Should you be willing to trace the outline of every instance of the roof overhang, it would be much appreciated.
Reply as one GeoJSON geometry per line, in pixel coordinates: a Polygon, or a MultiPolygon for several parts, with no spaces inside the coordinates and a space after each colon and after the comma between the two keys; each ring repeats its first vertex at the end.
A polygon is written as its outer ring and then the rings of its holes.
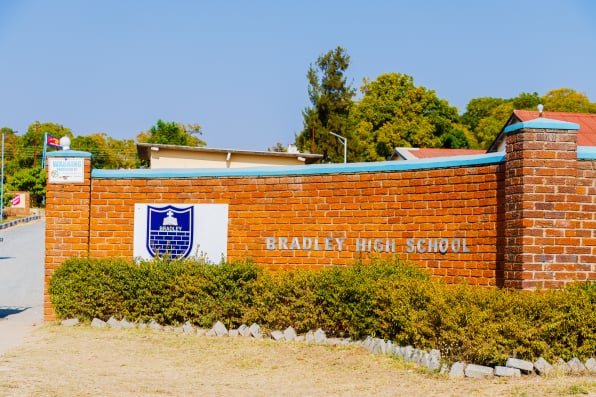
{"type": "Polygon", "coordinates": [[[227,156],[230,156],[234,154],[241,154],[254,156],[291,158],[304,159],[305,164],[311,164],[323,159],[324,156],[320,154],[302,153],[275,152],[263,151],[254,151],[233,149],[215,148],[199,147],[176,145],[145,143],[136,143],[137,151],[140,159],[145,160],[150,160],[151,156],[150,151],[158,151],[162,149],[215,154],[223,154],[227,156]]]}

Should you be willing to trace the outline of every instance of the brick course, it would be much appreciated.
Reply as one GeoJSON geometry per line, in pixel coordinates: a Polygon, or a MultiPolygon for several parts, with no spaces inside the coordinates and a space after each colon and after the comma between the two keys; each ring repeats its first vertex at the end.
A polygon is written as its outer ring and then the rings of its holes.
{"type": "MultiPolygon", "coordinates": [[[[461,166],[439,166],[435,168],[396,170],[392,169],[342,170],[334,172],[258,175],[182,176],[149,178],[145,176],[91,177],[89,158],[85,163],[85,182],[81,184],[47,184],[46,285],[52,273],[67,257],[76,256],[133,258],[134,203],[159,204],[228,204],[228,260],[252,258],[255,263],[272,268],[318,267],[351,265],[355,260],[394,255],[408,259],[448,282],[464,282],[485,286],[501,286],[526,289],[560,287],[575,280],[596,280],[596,206],[595,161],[577,160],[575,141],[577,131],[522,129],[509,134],[505,160],[461,166]],[[294,238],[319,239],[322,250],[288,249],[294,238]],[[332,250],[324,250],[326,237],[334,245],[332,250]],[[343,239],[341,251],[334,239],[343,239]],[[463,252],[464,239],[468,252],[463,252]]],[[[52,313],[46,290],[46,318],[52,318],[52,313]]]]}

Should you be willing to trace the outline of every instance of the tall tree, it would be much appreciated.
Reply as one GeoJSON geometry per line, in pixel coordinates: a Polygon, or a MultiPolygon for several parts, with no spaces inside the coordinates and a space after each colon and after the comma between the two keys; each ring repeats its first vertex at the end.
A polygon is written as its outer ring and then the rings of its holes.
{"type": "Polygon", "coordinates": [[[123,169],[140,168],[140,160],[139,160],[135,142],[131,139],[127,140],[119,140],[109,137],[108,136],[107,141],[108,150],[112,154],[110,168],[117,169],[123,169]]]}
{"type": "Polygon", "coordinates": [[[508,99],[487,97],[471,99],[468,104],[465,113],[461,116],[461,120],[472,132],[479,146],[485,149],[490,146],[509,118],[514,110],[535,110],[538,104],[543,103],[545,111],[596,113],[596,104],[590,102],[585,95],[567,87],[548,91],[542,98],[536,93],[521,93],[516,97],[508,99]]]}
{"type": "Polygon", "coordinates": [[[137,135],[138,142],[162,144],[166,144],[186,146],[205,146],[206,143],[194,135],[201,135],[202,133],[200,125],[196,124],[184,124],[173,122],[166,122],[160,119],[159,119],[156,124],[147,131],[137,135]]]}
{"type": "Polygon", "coordinates": [[[523,110],[536,109],[539,104],[543,102],[543,101],[537,92],[529,93],[523,92],[511,100],[513,104],[514,109],[521,109],[523,110]]]}
{"type": "Polygon", "coordinates": [[[484,97],[480,98],[474,98],[468,102],[465,113],[461,117],[460,121],[473,131],[475,132],[481,120],[491,115],[494,109],[507,101],[506,99],[489,97],[484,97]]]}
{"type": "Polygon", "coordinates": [[[77,136],[72,139],[70,147],[74,150],[86,151],[92,154],[93,158],[93,168],[98,168],[102,169],[107,168],[116,168],[112,166],[114,162],[112,158],[114,154],[109,150],[107,142],[107,137],[105,133],[98,133],[87,136],[77,136]]]}
{"type": "Polygon", "coordinates": [[[5,175],[10,175],[20,168],[18,163],[19,153],[19,138],[16,134],[17,132],[12,129],[7,127],[2,127],[0,131],[4,137],[4,155],[5,165],[4,169],[5,175]]]}
{"type": "Polygon", "coordinates": [[[19,168],[41,167],[41,160],[43,155],[44,139],[45,134],[47,133],[58,138],[65,136],[72,138],[72,134],[71,130],[59,124],[49,122],[45,123],[36,122],[28,127],[27,132],[23,135],[19,141],[19,168]]]}
{"type": "Polygon", "coordinates": [[[560,88],[548,91],[542,98],[545,111],[574,112],[583,113],[596,113],[596,103],[592,103],[585,94],[581,93],[569,88],[560,88]]]}
{"type": "Polygon", "coordinates": [[[359,103],[353,107],[351,117],[356,129],[356,133],[361,143],[359,156],[362,161],[373,161],[386,160],[393,152],[396,147],[442,147],[447,142],[450,146],[467,147],[468,143],[463,129],[456,130],[458,118],[457,109],[449,105],[447,101],[438,98],[435,92],[424,87],[416,87],[412,77],[404,74],[396,73],[379,75],[375,81],[364,80],[361,90],[364,96],[359,103]]]}
{"type": "MultiPolygon", "coordinates": [[[[319,57],[314,65],[311,64],[307,73],[309,98],[312,106],[307,108],[303,111],[304,127],[301,133],[296,136],[295,143],[300,151],[313,151],[324,155],[326,161],[337,162],[343,161],[344,146],[331,132],[347,138],[349,143],[354,144],[348,116],[353,103],[353,98],[356,92],[347,82],[345,73],[350,63],[350,57],[342,47],[338,46],[319,57]]],[[[352,149],[349,158],[353,159],[352,149]]]]}
{"type": "Polygon", "coordinates": [[[479,144],[480,148],[487,149],[493,142],[511,115],[514,109],[514,105],[512,100],[508,100],[503,102],[492,110],[489,115],[479,120],[479,121],[474,131],[474,134],[479,144]]]}

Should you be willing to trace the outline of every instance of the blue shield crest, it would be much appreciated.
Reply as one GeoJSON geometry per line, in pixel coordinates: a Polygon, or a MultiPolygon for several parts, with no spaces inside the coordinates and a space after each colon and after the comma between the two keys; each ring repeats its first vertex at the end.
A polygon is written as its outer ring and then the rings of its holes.
{"type": "Polygon", "coordinates": [[[194,220],[193,211],[193,206],[183,207],[177,207],[169,205],[164,207],[157,207],[147,206],[147,230],[146,247],[148,251],[152,256],[161,258],[165,256],[178,259],[188,257],[191,251],[193,244],[193,224],[194,220]]]}

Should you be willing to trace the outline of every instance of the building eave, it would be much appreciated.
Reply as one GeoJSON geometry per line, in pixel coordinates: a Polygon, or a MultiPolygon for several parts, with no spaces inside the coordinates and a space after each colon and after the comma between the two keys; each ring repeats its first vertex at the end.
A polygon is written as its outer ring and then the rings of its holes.
{"type": "Polygon", "coordinates": [[[269,157],[300,158],[304,159],[306,164],[313,163],[322,159],[324,156],[320,154],[302,153],[275,152],[263,151],[257,151],[234,149],[201,147],[150,143],[137,143],[137,151],[140,159],[145,160],[150,160],[150,151],[163,149],[193,152],[219,154],[231,155],[238,154],[256,156],[269,157]]]}

